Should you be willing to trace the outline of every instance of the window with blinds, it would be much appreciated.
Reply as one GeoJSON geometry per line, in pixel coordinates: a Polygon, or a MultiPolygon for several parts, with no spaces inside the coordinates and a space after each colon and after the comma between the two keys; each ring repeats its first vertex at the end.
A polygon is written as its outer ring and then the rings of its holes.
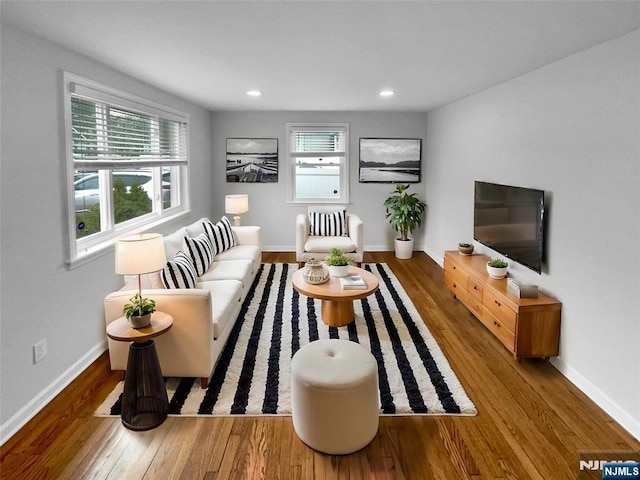
{"type": "Polygon", "coordinates": [[[155,224],[186,210],[187,200],[186,183],[179,180],[187,173],[188,165],[187,141],[188,135],[188,115],[71,74],[65,74],[65,115],[67,127],[67,142],[69,177],[69,228],[71,243],[69,264],[110,244],[116,236],[132,231],[139,231],[151,224],[155,224]]]}
{"type": "Polygon", "coordinates": [[[343,203],[348,201],[348,125],[344,124],[333,125],[315,124],[298,125],[294,124],[287,124],[288,140],[288,153],[291,170],[290,201],[297,202],[332,202],[343,203]]]}

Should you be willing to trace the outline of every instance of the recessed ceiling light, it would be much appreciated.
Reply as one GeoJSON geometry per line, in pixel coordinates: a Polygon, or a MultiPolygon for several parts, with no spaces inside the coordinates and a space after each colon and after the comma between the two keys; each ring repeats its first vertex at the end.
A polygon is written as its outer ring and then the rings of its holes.
{"type": "Polygon", "coordinates": [[[250,90],[245,93],[250,96],[257,97],[262,95],[262,92],[257,90],[250,90]]]}
{"type": "Polygon", "coordinates": [[[379,95],[382,97],[388,97],[394,95],[395,92],[394,91],[389,89],[386,89],[381,91],[380,90],[379,95]]]}

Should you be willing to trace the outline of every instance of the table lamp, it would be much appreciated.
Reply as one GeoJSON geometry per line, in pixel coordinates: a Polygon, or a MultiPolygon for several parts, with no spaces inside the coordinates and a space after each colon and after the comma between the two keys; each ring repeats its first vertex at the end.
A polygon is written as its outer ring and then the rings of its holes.
{"type": "Polygon", "coordinates": [[[166,263],[164,244],[163,238],[161,234],[153,233],[143,233],[120,237],[116,240],[115,247],[115,270],[117,274],[128,275],[137,275],[139,295],[141,298],[141,275],[154,272],[163,269],[166,263]]]}
{"type": "Polygon", "coordinates": [[[234,218],[234,222],[235,226],[240,226],[241,222],[240,215],[249,211],[248,194],[233,194],[225,196],[225,213],[236,215],[232,218],[234,218]]]}

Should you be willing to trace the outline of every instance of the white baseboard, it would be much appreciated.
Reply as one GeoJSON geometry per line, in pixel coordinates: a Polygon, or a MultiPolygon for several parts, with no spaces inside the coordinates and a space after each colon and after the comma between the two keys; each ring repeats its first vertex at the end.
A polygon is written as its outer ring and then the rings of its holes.
{"type": "Polygon", "coordinates": [[[553,366],[565,376],[572,383],[584,393],[625,429],[638,440],[640,440],[640,420],[634,417],[628,412],[623,409],[605,393],[590,382],[574,369],[563,361],[560,357],[555,357],[550,360],[553,366]]]}
{"type": "Polygon", "coordinates": [[[94,347],[64,372],[23,407],[4,423],[0,427],[0,445],[2,445],[39,412],[76,378],[108,348],[106,340],[94,347]]]}

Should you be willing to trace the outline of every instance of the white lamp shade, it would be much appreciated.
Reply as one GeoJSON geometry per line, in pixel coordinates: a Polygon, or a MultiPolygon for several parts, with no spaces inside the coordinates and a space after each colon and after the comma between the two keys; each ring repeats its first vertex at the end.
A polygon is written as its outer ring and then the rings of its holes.
{"type": "Polygon", "coordinates": [[[245,213],[249,211],[249,207],[248,194],[234,194],[230,195],[225,195],[225,212],[229,214],[241,214],[245,213]]]}
{"type": "Polygon", "coordinates": [[[141,274],[154,272],[163,269],[166,263],[164,244],[162,234],[150,233],[148,234],[138,234],[117,238],[115,245],[115,266],[116,274],[129,275],[141,274]]]}

